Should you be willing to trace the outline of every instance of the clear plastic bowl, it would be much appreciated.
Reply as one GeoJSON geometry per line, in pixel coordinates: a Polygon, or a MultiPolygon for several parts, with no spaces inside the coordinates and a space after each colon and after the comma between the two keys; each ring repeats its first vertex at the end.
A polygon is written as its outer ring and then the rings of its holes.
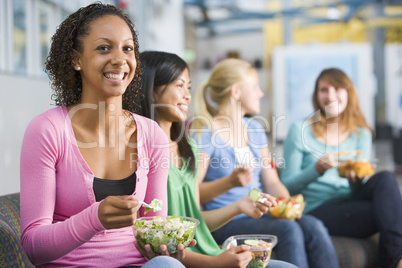
{"type": "Polygon", "coordinates": [[[170,254],[176,253],[178,243],[179,244],[183,244],[186,248],[194,237],[196,228],[199,223],[197,219],[188,217],[178,216],[152,217],[142,217],[137,219],[133,227],[134,236],[143,248],[146,244],[150,244],[154,252],[160,254],[160,245],[165,244],[170,254]],[[152,224],[153,228],[149,228],[149,224],[152,224]],[[174,222],[168,222],[169,219],[174,222]]]}
{"type": "Polygon", "coordinates": [[[255,245],[249,245],[252,253],[253,258],[247,266],[247,268],[265,268],[269,263],[271,255],[273,249],[277,243],[277,237],[273,235],[257,234],[252,234],[248,235],[238,235],[232,236],[226,239],[221,247],[226,250],[230,249],[230,248],[245,244],[249,244],[250,241],[255,243],[255,245]],[[249,240],[248,242],[245,240],[249,240]]]}

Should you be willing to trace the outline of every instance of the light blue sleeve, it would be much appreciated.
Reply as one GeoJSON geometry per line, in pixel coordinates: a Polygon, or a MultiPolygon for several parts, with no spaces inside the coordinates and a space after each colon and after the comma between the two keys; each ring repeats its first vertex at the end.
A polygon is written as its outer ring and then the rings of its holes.
{"type": "Polygon", "coordinates": [[[212,157],[215,147],[213,142],[212,139],[212,134],[210,130],[206,127],[204,127],[201,131],[200,133],[194,133],[191,135],[191,139],[192,138],[196,141],[198,149],[203,152],[210,157],[212,157]]]}
{"type": "Polygon", "coordinates": [[[292,125],[284,142],[284,152],[285,166],[281,172],[281,180],[292,196],[299,193],[310,183],[316,180],[320,175],[316,169],[315,162],[308,163],[303,169],[304,154],[304,150],[302,147],[302,124],[298,122],[292,125]]]}
{"type": "Polygon", "coordinates": [[[372,141],[372,135],[368,128],[359,128],[358,145],[358,150],[361,150],[362,152],[362,159],[364,160],[371,161],[372,141]]]}

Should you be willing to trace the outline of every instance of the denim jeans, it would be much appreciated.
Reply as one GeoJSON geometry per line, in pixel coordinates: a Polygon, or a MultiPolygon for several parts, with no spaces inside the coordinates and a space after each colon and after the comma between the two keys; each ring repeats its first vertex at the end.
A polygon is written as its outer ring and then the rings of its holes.
{"type": "Polygon", "coordinates": [[[178,260],[171,257],[165,256],[160,256],[153,258],[146,263],[142,268],[185,268],[185,266],[179,261],[178,260]]]}
{"type": "MultiPolygon", "coordinates": [[[[152,259],[145,264],[142,268],[176,268],[174,267],[181,268],[186,268],[180,262],[173,258],[165,256],[160,256],[152,259]]],[[[270,260],[269,265],[266,267],[271,268],[297,268],[297,267],[289,263],[281,261],[274,260],[270,260]]]]}
{"type": "Polygon", "coordinates": [[[278,237],[278,243],[274,249],[277,259],[291,263],[301,268],[309,267],[316,268],[327,267],[325,268],[339,267],[339,263],[331,240],[325,227],[320,220],[308,215],[303,216],[300,220],[276,219],[265,213],[261,218],[256,219],[249,217],[245,217],[232,220],[224,226],[212,233],[218,243],[222,244],[226,238],[233,235],[248,234],[271,234],[278,237]]]}
{"type": "Polygon", "coordinates": [[[322,220],[331,235],[335,235],[360,238],[364,238],[380,232],[380,237],[379,254],[381,267],[395,267],[397,263],[402,257],[402,200],[398,185],[392,173],[385,171],[376,174],[354,191],[350,199],[327,203],[308,213],[322,220]]]}
{"type": "Polygon", "coordinates": [[[268,264],[267,268],[296,268],[298,267],[294,265],[287,262],[276,260],[271,259],[268,264]]]}

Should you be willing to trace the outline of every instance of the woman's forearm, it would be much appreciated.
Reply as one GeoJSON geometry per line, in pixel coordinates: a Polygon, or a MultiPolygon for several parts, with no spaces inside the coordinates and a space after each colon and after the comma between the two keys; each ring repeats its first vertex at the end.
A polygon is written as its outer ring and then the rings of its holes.
{"type": "Polygon", "coordinates": [[[210,231],[212,232],[218,229],[227,223],[235,217],[241,213],[241,212],[238,206],[238,202],[235,202],[227,206],[214,210],[207,211],[203,211],[201,212],[204,219],[210,231]]]}
{"type": "Polygon", "coordinates": [[[185,258],[181,261],[184,266],[188,268],[198,268],[211,267],[215,267],[220,266],[217,264],[217,260],[216,256],[211,256],[198,253],[190,251],[191,250],[186,250],[185,253],[185,258]]]}
{"type": "Polygon", "coordinates": [[[199,185],[200,193],[200,200],[201,204],[206,203],[219,196],[225,193],[231,189],[233,187],[230,181],[230,176],[226,176],[216,180],[207,182],[204,182],[199,185]]]}

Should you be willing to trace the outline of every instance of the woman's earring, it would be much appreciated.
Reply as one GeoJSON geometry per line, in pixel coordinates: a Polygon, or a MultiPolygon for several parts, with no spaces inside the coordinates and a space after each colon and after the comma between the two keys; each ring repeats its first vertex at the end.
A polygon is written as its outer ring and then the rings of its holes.
{"type": "Polygon", "coordinates": [[[81,67],[78,66],[76,69],[77,71],[81,70],[81,67]]]}

